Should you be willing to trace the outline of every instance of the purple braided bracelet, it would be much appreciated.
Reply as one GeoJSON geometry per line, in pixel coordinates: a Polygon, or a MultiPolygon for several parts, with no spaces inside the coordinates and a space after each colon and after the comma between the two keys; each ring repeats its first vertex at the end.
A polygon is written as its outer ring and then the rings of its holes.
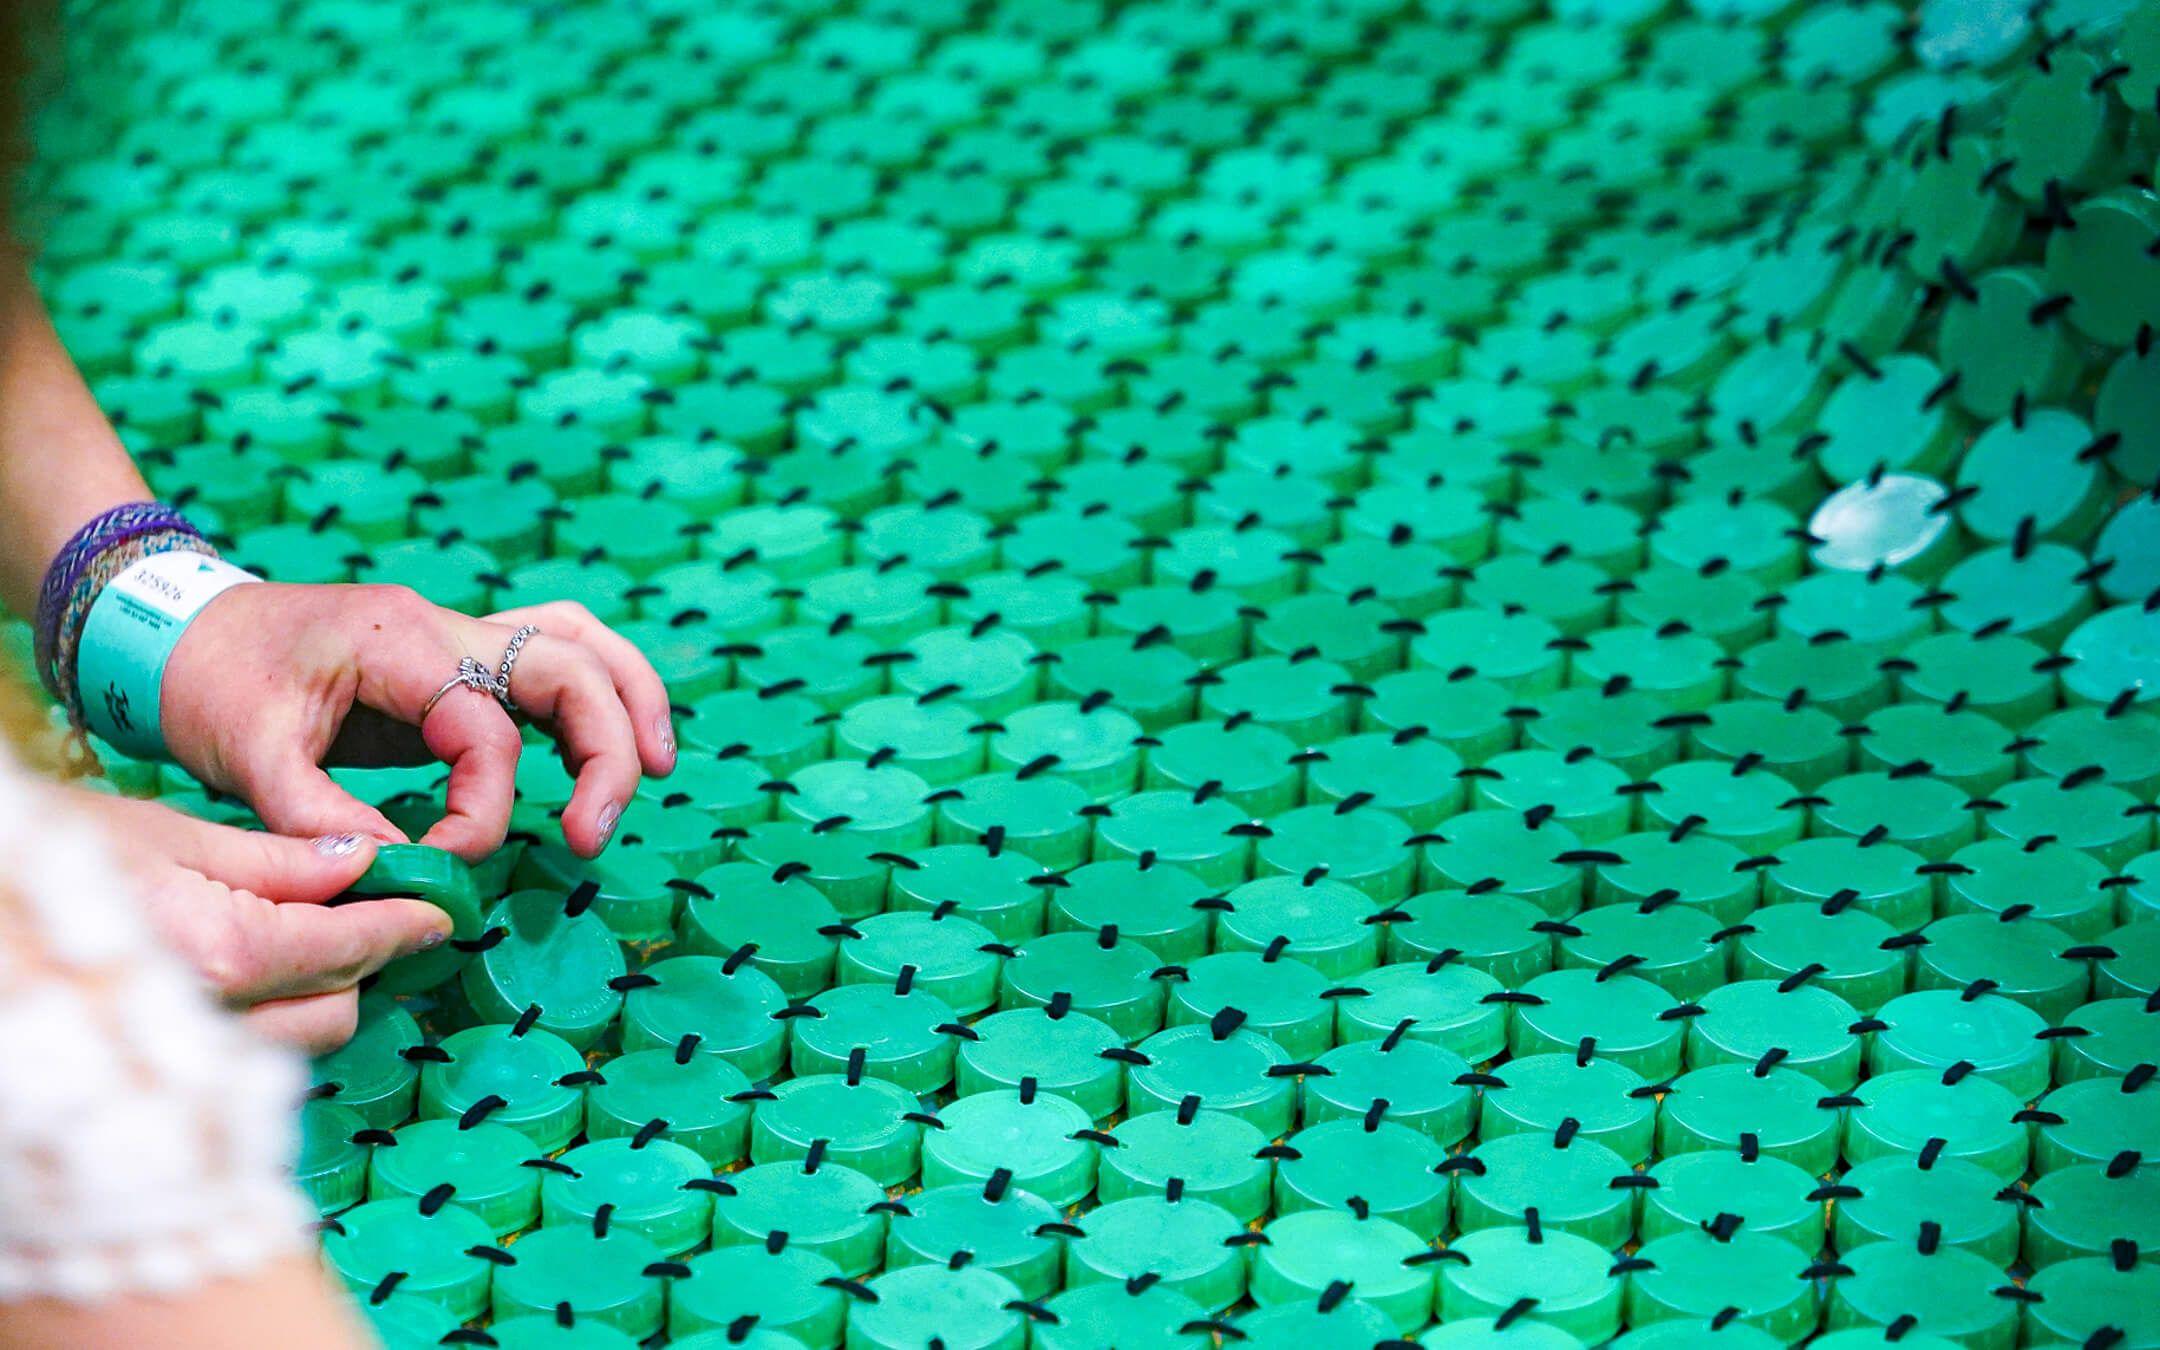
{"type": "Polygon", "coordinates": [[[58,552],[43,578],[35,621],[35,661],[42,684],[56,697],[69,702],[66,691],[73,681],[64,680],[57,666],[62,628],[71,607],[69,601],[83,575],[97,557],[115,547],[152,532],[167,531],[196,532],[176,508],[155,501],[127,503],[101,513],[82,526],[58,552]]]}

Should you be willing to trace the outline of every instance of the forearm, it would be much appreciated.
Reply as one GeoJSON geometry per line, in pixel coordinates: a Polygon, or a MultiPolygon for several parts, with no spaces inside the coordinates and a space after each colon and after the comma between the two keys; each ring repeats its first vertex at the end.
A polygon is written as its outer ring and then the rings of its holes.
{"type": "Polygon", "coordinates": [[[104,509],[150,496],[142,477],[66,353],[18,256],[0,258],[0,600],[19,617],[33,615],[46,566],[75,530],[104,509]]]}
{"type": "Polygon", "coordinates": [[[88,1350],[127,1350],[152,1344],[170,1350],[215,1350],[238,1345],[273,1345],[300,1350],[357,1350],[369,1342],[346,1301],[337,1295],[312,1261],[298,1255],[249,1277],[228,1279],[169,1297],[123,1297],[100,1303],[79,1304],[45,1300],[0,1305],[0,1347],[72,1346],[88,1350]]]}

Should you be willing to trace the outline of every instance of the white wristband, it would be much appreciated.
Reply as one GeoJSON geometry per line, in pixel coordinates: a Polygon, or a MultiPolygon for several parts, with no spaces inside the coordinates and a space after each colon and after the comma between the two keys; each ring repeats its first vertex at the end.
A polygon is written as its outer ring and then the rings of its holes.
{"type": "Polygon", "coordinates": [[[208,553],[182,550],[155,554],[136,562],[106,584],[91,606],[77,651],[77,689],[88,728],[125,754],[142,759],[166,758],[161,729],[162,678],[170,656],[188,625],[211,600],[233,586],[261,579],[208,553]]]}

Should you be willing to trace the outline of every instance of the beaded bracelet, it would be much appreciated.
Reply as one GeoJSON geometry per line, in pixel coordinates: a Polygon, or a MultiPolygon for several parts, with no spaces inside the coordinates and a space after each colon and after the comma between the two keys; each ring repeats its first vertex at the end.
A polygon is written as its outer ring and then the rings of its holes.
{"type": "Polygon", "coordinates": [[[176,509],[160,502],[135,502],[104,511],[80,528],[56,555],[43,580],[36,619],[35,660],[42,683],[66,710],[71,724],[81,729],[84,722],[75,669],[81,634],[91,606],[110,579],[147,556],[186,548],[215,556],[215,551],[176,509]]]}

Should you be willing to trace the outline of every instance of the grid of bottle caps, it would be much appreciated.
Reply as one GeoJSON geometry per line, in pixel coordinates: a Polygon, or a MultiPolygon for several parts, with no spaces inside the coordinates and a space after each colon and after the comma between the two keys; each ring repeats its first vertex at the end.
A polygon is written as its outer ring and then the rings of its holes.
{"type": "MultiPolygon", "coordinates": [[[[588,865],[553,834],[568,779],[536,749],[503,855],[428,886],[463,918],[454,946],[385,973],[353,1044],[319,1063],[299,1173],[324,1213],[324,1257],[392,1345],[866,1347],[1374,1346],[1646,1347],[2160,1345],[2160,718],[2159,5],[2119,1],[1069,0],[566,4],[297,0],[278,6],[86,7],[73,81],[45,125],[43,278],[66,339],[157,487],[272,578],[406,584],[467,610],[573,597],[641,643],[672,684],[685,754],[588,865]]],[[[440,807],[435,772],[345,776],[416,827],[440,807]]],[[[115,763],[117,784],[244,820],[169,770],[115,763]]]]}

